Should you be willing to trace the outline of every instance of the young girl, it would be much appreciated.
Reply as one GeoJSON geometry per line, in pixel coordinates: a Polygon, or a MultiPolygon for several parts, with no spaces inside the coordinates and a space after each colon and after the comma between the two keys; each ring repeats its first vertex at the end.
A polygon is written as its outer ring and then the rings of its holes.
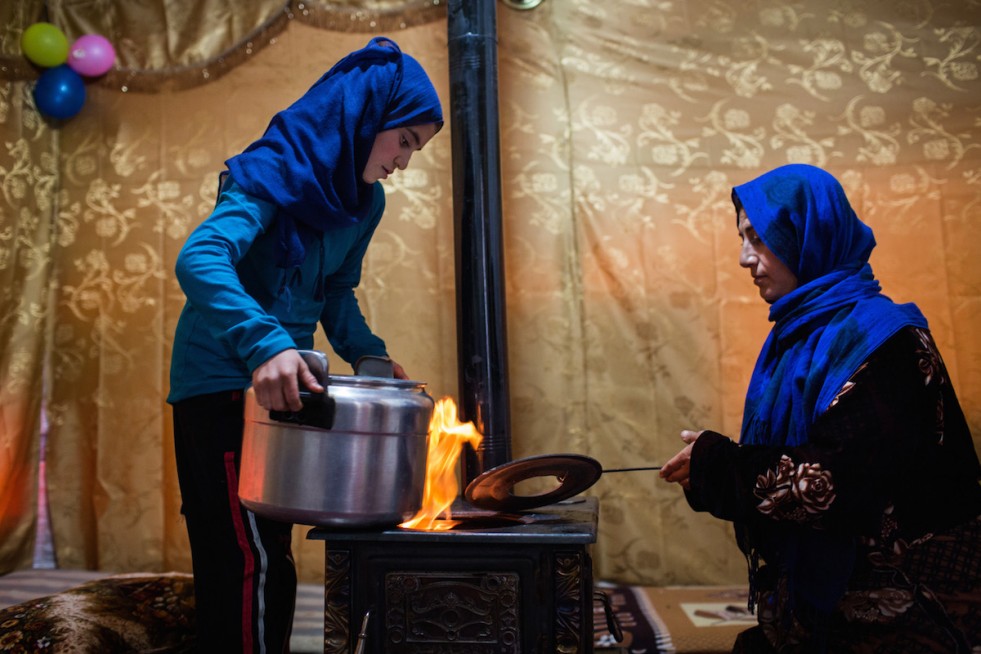
{"type": "MultiPolygon", "coordinates": [[[[363,356],[388,356],[384,342],[370,331],[353,292],[359,281],[363,256],[386,205],[380,180],[407,166],[414,152],[422,149],[443,125],[440,101],[423,68],[392,41],[379,36],[338,62],[296,102],[274,116],[263,136],[226,163],[214,212],[191,234],[178,257],[176,273],[187,300],[177,326],[172,357],[169,401],[173,406],[178,475],[192,555],[200,652],[287,652],[297,587],[290,547],[292,525],[264,519],[239,505],[237,475],[243,431],[244,392],[251,384],[259,404],[269,410],[300,410],[299,384],[318,392],[322,389],[297,350],[311,348],[318,321],[337,355],[353,365],[363,356]]],[[[400,366],[393,363],[395,376],[406,378],[400,366]]]]}

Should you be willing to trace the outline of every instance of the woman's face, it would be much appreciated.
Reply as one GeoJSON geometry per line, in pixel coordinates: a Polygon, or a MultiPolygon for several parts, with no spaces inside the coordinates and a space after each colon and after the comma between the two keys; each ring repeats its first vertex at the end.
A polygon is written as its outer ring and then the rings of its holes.
{"type": "Polygon", "coordinates": [[[772,304],[798,287],[798,278],[762,241],[751,224],[744,211],[740,210],[739,214],[738,230],[742,242],[739,261],[740,266],[749,269],[761,296],[767,303],[772,304]]]}
{"type": "Polygon", "coordinates": [[[422,149],[437,132],[437,127],[435,123],[405,127],[400,127],[380,132],[376,136],[362,176],[364,183],[372,184],[381,179],[385,179],[396,170],[402,170],[407,167],[413,153],[422,149]]]}

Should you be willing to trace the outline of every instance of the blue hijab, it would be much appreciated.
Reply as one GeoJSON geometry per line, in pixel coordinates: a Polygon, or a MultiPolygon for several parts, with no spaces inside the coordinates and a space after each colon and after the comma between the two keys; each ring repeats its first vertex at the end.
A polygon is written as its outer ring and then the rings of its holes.
{"type": "Polygon", "coordinates": [[[857,218],[839,182],[827,172],[813,166],[794,164],[780,167],[733,189],[733,195],[764,243],[798,277],[799,287],[772,304],[769,318],[774,324],[758,358],[746,397],[740,443],[796,446],[807,442],[809,429],[863,362],[888,339],[906,325],[926,328],[927,322],[915,304],[897,305],[883,294],[867,260],[876,243],[871,229],[857,218]]]}
{"type": "Polygon", "coordinates": [[[362,175],[377,133],[390,129],[433,123],[440,127],[443,121],[439,98],[425,71],[415,59],[401,51],[395,42],[383,37],[375,37],[363,48],[348,55],[338,62],[293,104],[273,117],[263,136],[226,162],[233,179],[248,193],[280,207],[279,229],[284,249],[283,267],[296,267],[304,258],[304,244],[294,223],[300,223],[318,232],[354,225],[364,219],[371,208],[373,194],[372,185],[363,182],[362,175]]]}

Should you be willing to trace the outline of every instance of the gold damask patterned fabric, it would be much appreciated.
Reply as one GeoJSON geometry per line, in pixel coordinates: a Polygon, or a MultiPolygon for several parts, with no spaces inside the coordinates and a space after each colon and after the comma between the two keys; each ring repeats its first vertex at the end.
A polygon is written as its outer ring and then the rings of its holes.
{"type": "Polygon", "coordinates": [[[25,84],[0,84],[0,130],[3,146],[0,150],[0,342],[0,573],[31,562],[36,515],[36,497],[42,388],[41,370],[49,341],[51,308],[47,299],[54,267],[56,232],[54,214],[58,200],[52,192],[57,186],[57,159],[51,155],[55,139],[28,104],[25,84]]]}
{"type": "MultiPolygon", "coordinates": [[[[819,164],[838,176],[879,241],[871,263],[891,298],[918,303],[930,321],[975,435],[981,435],[981,127],[978,117],[981,3],[802,0],[798,2],[715,0],[547,0],[530,12],[498,8],[504,224],[514,457],[570,451],[591,455],[608,468],[662,463],[679,448],[681,428],[712,428],[736,435],[749,375],[767,329],[767,310],[738,261],[738,242],[729,188],[791,160],[819,164]]],[[[0,276],[0,388],[4,450],[0,459],[4,487],[31,499],[36,445],[38,395],[45,379],[48,395],[50,503],[60,565],[118,570],[190,570],[173,461],[167,388],[170,341],[183,298],[172,274],[174,257],[190,230],[208,214],[222,162],[260,134],[272,115],[301,94],[336,59],[365,43],[371,34],[329,31],[291,19],[271,43],[209,83],[150,95],[92,83],[82,113],[58,128],[38,120],[27,80],[0,83],[0,276]]],[[[369,320],[412,376],[428,382],[432,396],[457,396],[450,123],[406,170],[386,181],[389,209],[368,252],[359,297],[369,320]]],[[[600,535],[594,553],[597,577],[647,584],[740,582],[745,568],[725,523],[690,512],[678,488],[659,482],[654,473],[604,474],[589,492],[601,498],[600,535]]],[[[445,19],[386,31],[429,69],[449,116],[445,19]]],[[[3,506],[0,568],[24,559],[33,513],[20,517],[3,506]]],[[[296,550],[302,580],[321,579],[324,548],[297,527],[296,550]]]]}
{"type": "MultiPolygon", "coordinates": [[[[681,428],[712,428],[737,437],[746,385],[768,327],[767,308],[737,261],[738,245],[730,188],[784,162],[806,162],[824,167],[841,178],[859,214],[872,225],[879,243],[871,262],[887,293],[898,301],[917,301],[931,322],[976,436],[981,436],[981,302],[981,122],[976,111],[981,94],[978,66],[981,3],[865,1],[805,2],[702,0],[601,3],[575,0],[547,3],[528,13],[500,12],[501,93],[512,384],[517,456],[562,450],[590,454],[608,468],[661,463],[681,448],[681,428]]],[[[679,490],[657,482],[653,472],[604,475],[591,490],[602,500],[597,574],[638,584],[710,583],[745,580],[745,565],[726,524],[690,511],[679,490]]]]}
{"type": "Polygon", "coordinates": [[[70,43],[83,34],[101,34],[113,43],[117,58],[113,69],[93,83],[121,90],[156,93],[187,88],[211,82],[247,60],[258,51],[273,42],[291,19],[332,31],[368,33],[401,29],[434,21],[445,16],[445,4],[440,0],[199,0],[192,3],[181,0],[155,0],[151,2],[122,2],[115,0],[13,0],[0,6],[0,20],[6,27],[0,34],[0,79],[31,79],[39,73],[21,54],[20,35],[26,27],[41,20],[50,22],[62,29],[70,43]]]}

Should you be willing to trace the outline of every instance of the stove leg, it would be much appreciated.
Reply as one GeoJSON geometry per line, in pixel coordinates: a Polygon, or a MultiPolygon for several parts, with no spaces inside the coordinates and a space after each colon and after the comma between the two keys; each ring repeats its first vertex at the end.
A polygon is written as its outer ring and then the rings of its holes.
{"type": "Polygon", "coordinates": [[[554,592],[556,604],[555,642],[557,652],[581,654],[589,654],[593,653],[592,628],[592,593],[591,562],[587,553],[580,551],[556,552],[555,561],[554,592]]]}
{"type": "Polygon", "coordinates": [[[325,603],[324,626],[324,654],[350,654],[352,645],[350,617],[352,609],[351,578],[351,551],[346,549],[327,548],[325,564],[325,603]]]}

